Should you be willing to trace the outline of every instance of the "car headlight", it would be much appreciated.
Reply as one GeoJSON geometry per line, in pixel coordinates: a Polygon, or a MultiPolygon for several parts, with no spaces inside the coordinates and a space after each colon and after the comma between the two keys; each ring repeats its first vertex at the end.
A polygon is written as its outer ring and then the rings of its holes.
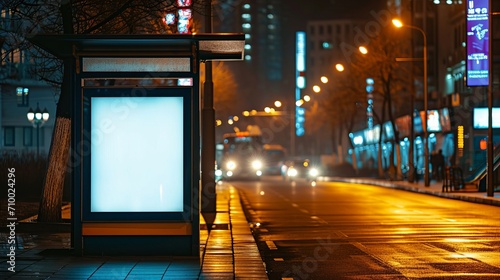
{"type": "Polygon", "coordinates": [[[229,170],[234,170],[236,167],[236,162],[232,161],[228,161],[226,164],[226,168],[229,170]]]}
{"type": "Polygon", "coordinates": [[[318,169],[314,168],[311,168],[309,171],[309,175],[312,176],[316,177],[317,175],[318,177],[319,173],[318,169]]]}
{"type": "Polygon", "coordinates": [[[298,172],[295,168],[289,168],[287,172],[287,175],[291,177],[293,177],[297,176],[298,172]]]}
{"type": "Polygon", "coordinates": [[[259,160],[256,160],[252,161],[252,167],[256,170],[261,169],[262,167],[262,162],[259,160]]]}

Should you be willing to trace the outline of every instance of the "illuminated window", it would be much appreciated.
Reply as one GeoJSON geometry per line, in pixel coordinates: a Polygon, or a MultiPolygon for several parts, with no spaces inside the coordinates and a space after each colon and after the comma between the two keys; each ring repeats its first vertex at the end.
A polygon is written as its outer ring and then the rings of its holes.
{"type": "Polygon", "coordinates": [[[251,24],[249,23],[243,23],[242,26],[243,28],[247,29],[251,28],[251,24]]]}
{"type": "Polygon", "coordinates": [[[245,34],[245,39],[249,40],[250,38],[251,40],[251,35],[249,34],[245,34]]]}
{"type": "Polygon", "coordinates": [[[242,18],[249,21],[251,20],[251,15],[250,14],[244,13],[243,15],[242,13],[242,18]]]}
{"type": "Polygon", "coordinates": [[[244,4],[243,7],[245,9],[250,9],[251,5],[250,7],[250,4],[244,4]]]}
{"type": "Polygon", "coordinates": [[[29,104],[29,89],[27,88],[21,87],[17,87],[16,90],[17,103],[18,107],[27,107],[29,104]]]}
{"type": "Polygon", "coordinates": [[[251,45],[249,44],[245,44],[244,48],[246,49],[244,50],[251,50],[251,45]]]}
{"type": "Polygon", "coordinates": [[[251,59],[251,55],[245,55],[245,60],[250,61],[251,59]]]}

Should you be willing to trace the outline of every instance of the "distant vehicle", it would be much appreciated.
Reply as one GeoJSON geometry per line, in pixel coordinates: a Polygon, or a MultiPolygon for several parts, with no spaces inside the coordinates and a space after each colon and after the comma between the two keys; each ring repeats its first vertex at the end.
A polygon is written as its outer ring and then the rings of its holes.
{"type": "Polygon", "coordinates": [[[263,173],[264,165],[263,148],[262,135],[259,133],[254,133],[247,131],[225,134],[223,137],[223,153],[220,166],[219,165],[221,178],[227,180],[237,178],[260,179],[263,173]]]}
{"type": "Polygon", "coordinates": [[[281,174],[284,180],[290,180],[292,181],[301,178],[305,179],[308,181],[315,181],[319,175],[319,169],[313,166],[312,165],[309,159],[292,159],[285,161],[281,168],[281,174]]]}
{"type": "Polygon", "coordinates": [[[281,170],[281,166],[282,166],[286,158],[286,149],[282,146],[278,144],[264,144],[264,150],[265,166],[264,173],[270,175],[280,175],[281,170]]]}

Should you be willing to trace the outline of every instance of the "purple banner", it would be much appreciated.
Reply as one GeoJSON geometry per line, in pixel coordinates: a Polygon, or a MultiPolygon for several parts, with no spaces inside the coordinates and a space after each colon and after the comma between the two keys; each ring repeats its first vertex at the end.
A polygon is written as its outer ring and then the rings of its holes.
{"type": "Polygon", "coordinates": [[[489,32],[489,0],[469,0],[467,3],[467,27],[466,31],[467,43],[467,86],[488,86],[489,84],[489,32]]]}

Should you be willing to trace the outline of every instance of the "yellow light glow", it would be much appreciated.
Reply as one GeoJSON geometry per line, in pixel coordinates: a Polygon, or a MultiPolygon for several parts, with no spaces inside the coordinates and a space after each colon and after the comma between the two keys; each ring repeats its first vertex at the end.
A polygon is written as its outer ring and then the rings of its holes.
{"type": "Polygon", "coordinates": [[[303,98],[305,102],[309,102],[311,99],[312,98],[308,95],[305,95],[303,98]]]}
{"type": "Polygon", "coordinates": [[[270,113],[271,112],[271,108],[269,107],[265,107],[264,110],[266,113],[270,113]]]}
{"type": "Polygon", "coordinates": [[[296,101],[296,106],[300,107],[301,106],[304,104],[304,100],[301,99],[296,101]]]}
{"type": "Polygon", "coordinates": [[[274,102],[275,107],[280,108],[282,105],[281,101],[278,100],[274,102]]]}
{"type": "Polygon", "coordinates": [[[362,54],[367,54],[368,53],[368,49],[366,47],[362,46],[361,47],[360,45],[359,50],[362,54]]]}
{"type": "Polygon", "coordinates": [[[239,121],[239,117],[238,116],[234,116],[233,119],[235,122],[238,121],[239,121]]]}
{"type": "Polygon", "coordinates": [[[250,113],[252,115],[254,115],[258,112],[255,110],[251,110],[250,113]]]}
{"type": "Polygon", "coordinates": [[[322,90],[321,89],[318,85],[314,85],[313,87],[313,91],[316,93],[318,93],[322,90]]]}
{"type": "Polygon", "coordinates": [[[324,84],[328,83],[328,78],[326,76],[322,76],[320,79],[323,84],[324,82],[324,84]]]}
{"type": "Polygon", "coordinates": [[[403,27],[403,25],[402,21],[401,21],[398,19],[393,19],[392,22],[395,27],[399,28],[403,27]]]}
{"type": "Polygon", "coordinates": [[[222,124],[222,120],[218,119],[216,121],[216,126],[221,126],[222,124]]]}
{"type": "Polygon", "coordinates": [[[336,64],[335,67],[338,72],[343,72],[344,70],[345,69],[343,65],[339,63],[340,64],[336,64]]]}
{"type": "Polygon", "coordinates": [[[244,111],[243,113],[243,117],[244,116],[248,117],[250,114],[250,112],[248,111],[244,111]]]}
{"type": "Polygon", "coordinates": [[[229,125],[231,125],[235,122],[231,119],[229,119],[228,122],[229,125]]]}

